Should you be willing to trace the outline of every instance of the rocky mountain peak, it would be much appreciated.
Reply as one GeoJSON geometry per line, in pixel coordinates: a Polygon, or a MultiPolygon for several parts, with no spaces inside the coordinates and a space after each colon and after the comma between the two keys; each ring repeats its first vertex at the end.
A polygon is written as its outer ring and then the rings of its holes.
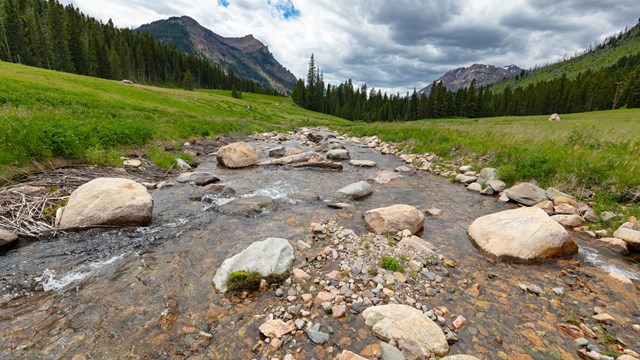
{"type": "MultiPolygon", "coordinates": [[[[468,67],[463,67],[451,70],[435,81],[437,83],[442,82],[448,90],[455,91],[461,88],[468,87],[475,78],[477,82],[477,86],[484,86],[493,84],[513,78],[520,74],[522,69],[515,65],[510,65],[502,67],[497,67],[493,65],[488,65],[475,63],[468,67]]],[[[426,87],[420,90],[419,93],[428,95],[431,91],[432,83],[426,87]]]]}

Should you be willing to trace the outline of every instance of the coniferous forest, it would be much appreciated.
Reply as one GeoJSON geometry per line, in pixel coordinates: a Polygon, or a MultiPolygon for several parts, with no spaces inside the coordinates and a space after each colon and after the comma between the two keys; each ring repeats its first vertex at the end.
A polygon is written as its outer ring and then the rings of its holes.
{"type": "Polygon", "coordinates": [[[236,89],[247,92],[277,94],[274,90],[264,88],[250,80],[237,77],[231,69],[223,69],[219,66],[197,56],[188,55],[171,45],[162,44],[147,34],[128,29],[116,28],[110,19],[106,24],[86,15],[72,5],[64,6],[56,0],[0,0],[0,60],[23,64],[47,69],[116,80],[128,79],[136,82],[153,85],[170,87],[222,89],[236,89]]]}
{"type": "Polygon", "coordinates": [[[579,74],[575,79],[569,79],[566,75],[547,81],[541,81],[524,86],[517,86],[500,91],[494,90],[490,87],[476,87],[474,80],[470,86],[456,91],[450,91],[441,83],[434,83],[429,96],[418,94],[414,89],[413,93],[389,95],[373,88],[369,89],[366,84],[355,88],[351,80],[336,86],[324,84],[323,77],[312,54],[306,83],[301,79],[297,82],[292,95],[293,100],[302,107],[351,120],[370,121],[404,121],[431,118],[516,116],[584,112],[613,109],[624,107],[632,108],[640,107],[640,54],[622,57],[612,66],[593,71],[589,70],[579,74]]]}

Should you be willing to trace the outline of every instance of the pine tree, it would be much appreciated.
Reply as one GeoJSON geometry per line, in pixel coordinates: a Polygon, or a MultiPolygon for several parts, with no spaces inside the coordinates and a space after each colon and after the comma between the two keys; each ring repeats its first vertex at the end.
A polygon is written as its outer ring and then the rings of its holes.
{"type": "MultiPolygon", "coordinates": [[[[183,89],[190,91],[194,91],[194,80],[193,75],[190,69],[187,69],[184,74],[182,83],[183,89]]],[[[234,89],[235,91],[235,86],[234,89]]],[[[232,95],[233,97],[233,92],[232,95]]]]}

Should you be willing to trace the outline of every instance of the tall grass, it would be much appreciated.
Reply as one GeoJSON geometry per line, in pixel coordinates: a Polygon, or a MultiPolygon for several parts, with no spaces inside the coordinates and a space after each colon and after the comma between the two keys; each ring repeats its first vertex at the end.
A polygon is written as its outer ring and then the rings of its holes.
{"type": "Polygon", "coordinates": [[[213,137],[220,134],[246,134],[258,131],[282,130],[304,125],[337,124],[346,122],[330,116],[310,112],[295,106],[289,98],[250,94],[244,94],[243,100],[233,99],[230,91],[200,91],[192,92],[135,85],[128,85],[117,82],[38,69],[14,64],[0,63],[0,176],[9,176],[12,168],[20,168],[34,161],[45,161],[53,157],[78,159],[94,163],[116,164],[118,148],[145,145],[157,140],[175,140],[196,137],[213,137]]]}

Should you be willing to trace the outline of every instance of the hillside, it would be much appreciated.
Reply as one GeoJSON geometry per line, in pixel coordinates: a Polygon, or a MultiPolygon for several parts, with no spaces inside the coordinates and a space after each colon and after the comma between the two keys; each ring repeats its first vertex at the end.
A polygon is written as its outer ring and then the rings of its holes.
{"type": "Polygon", "coordinates": [[[570,81],[575,78],[580,74],[590,70],[595,71],[613,66],[621,59],[625,57],[640,54],[640,24],[637,25],[618,35],[610,38],[588,53],[530,71],[528,71],[525,77],[502,82],[492,87],[495,91],[500,91],[507,87],[524,87],[542,81],[548,81],[562,77],[564,73],[570,81]]]}
{"type": "Polygon", "coordinates": [[[195,92],[138,85],[129,85],[118,82],[34,68],[26,66],[0,62],[0,177],[10,176],[11,169],[23,167],[34,161],[45,162],[51,158],[60,157],[91,163],[113,163],[119,157],[118,148],[144,146],[155,141],[178,141],[194,137],[211,137],[221,134],[241,134],[278,129],[290,129],[298,126],[340,124],[346,122],[331,116],[315,113],[296,107],[289,98],[244,93],[241,100],[232,98],[227,90],[199,90],[195,92]]]}
{"type": "Polygon", "coordinates": [[[142,26],[136,30],[148,33],[163,43],[171,44],[189,54],[201,56],[223,67],[230,66],[236,75],[249,78],[265,86],[274,88],[279,91],[287,93],[291,91],[296,81],[296,77],[279,63],[264,44],[250,35],[238,38],[226,38],[216,34],[210,30],[205,28],[193,19],[185,16],[156,21],[142,26]]]}
{"type": "MultiPolygon", "coordinates": [[[[477,86],[485,86],[493,84],[513,78],[517,76],[521,73],[522,69],[515,65],[511,65],[503,67],[497,67],[492,65],[474,64],[469,67],[463,67],[451,70],[435,81],[435,83],[442,83],[449,91],[455,91],[461,88],[469,87],[474,79],[477,81],[477,86]]],[[[421,89],[418,93],[421,94],[429,95],[433,86],[433,83],[421,89]]]]}

